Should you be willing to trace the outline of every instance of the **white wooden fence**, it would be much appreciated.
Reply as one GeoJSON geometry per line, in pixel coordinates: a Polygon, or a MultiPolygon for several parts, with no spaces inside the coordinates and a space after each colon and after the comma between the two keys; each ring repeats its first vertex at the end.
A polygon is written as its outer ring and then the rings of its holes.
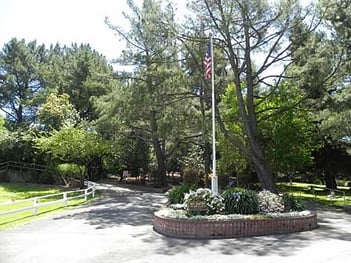
{"type": "Polygon", "coordinates": [[[67,202],[74,199],[83,198],[84,196],[84,201],[87,201],[89,195],[90,196],[95,197],[96,183],[88,181],[86,181],[85,184],[88,188],[74,191],[68,191],[55,194],[45,195],[46,196],[35,197],[28,199],[18,200],[0,204],[0,206],[10,206],[15,204],[24,203],[31,203],[31,205],[24,207],[19,208],[10,210],[4,212],[0,212],[0,217],[6,215],[13,214],[29,210],[33,210],[33,215],[37,215],[38,209],[44,207],[60,203],[65,207],[67,206],[67,202]],[[55,197],[58,196],[62,196],[62,198],[57,200],[49,201],[44,201],[40,202],[41,200],[55,197]],[[73,194],[75,196],[69,196],[73,194]]]}

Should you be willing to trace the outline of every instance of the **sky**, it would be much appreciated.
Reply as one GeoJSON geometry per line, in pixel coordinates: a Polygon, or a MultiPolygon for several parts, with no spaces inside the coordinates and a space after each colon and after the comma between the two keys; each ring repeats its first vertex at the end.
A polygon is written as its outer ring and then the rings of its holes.
{"type": "MultiPolygon", "coordinates": [[[[27,43],[33,40],[37,40],[37,44],[45,44],[48,48],[51,44],[70,45],[73,43],[82,44],[89,43],[91,47],[103,55],[109,60],[117,58],[124,47],[124,45],[115,34],[113,30],[109,29],[104,22],[106,15],[114,25],[126,26],[126,21],[121,12],[129,10],[125,0],[0,0],[0,49],[12,38],[25,39],[27,43]]],[[[180,0],[179,2],[185,2],[185,0],[180,0]]],[[[135,2],[140,2],[140,0],[135,0],[135,2]]]]}
{"type": "MultiPolygon", "coordinates": [[[[90,43],[91,47],[103,55],[109,60],[118,58],[124,46],[124,42],[120,41],[113,31],[104,22],[106,15],[114,25],[127,26],[126,21],[121,12],[128,11],[127,0],[0,0],[0,50],[11,38],[24,39],[28,42],[33,40],[37,40],[38,45],[44,43],[48,48],[51,44],[70,45],[73,43],[82,44],[90,43]]],[[[175,0],[178,10],[178,15],[181,19],[185,12],[185,4],[186,0],[175,0]]],[[[302,3],[308,3],[312,0],[301,0],[302,3]]],[[[143,0],[133,0],[137,3],[141,3],[143,0]]]]}

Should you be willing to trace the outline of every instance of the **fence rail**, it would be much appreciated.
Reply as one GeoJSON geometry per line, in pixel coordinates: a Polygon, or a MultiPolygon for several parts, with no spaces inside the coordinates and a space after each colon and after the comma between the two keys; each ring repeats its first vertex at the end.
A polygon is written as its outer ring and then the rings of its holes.
{"type": "Polygon", "coordinates": [[[11,169],[22,170],[31,170],[42,171],[46,171],[48,168],[49,167],[45,165],[41,165],[33,163],[28,163],[11,161],[7,161],[7,162],[0,163],[0,170],[7,170],[11,169]]]}
{"type": "Polygon", "coordinates": [[[311,193],[314,195],[314,199],[316,202],[317,197],[317,193],[315,192],[322,190],[320,191],[325,191],[325,190],[329,191],[329,195],[326,196],[328,197],[331,202],[339,198],[341,198],[343,201],[343,206],[345,210],[347,205],[346,195],[345,191],[340,190],[336,189],[321,187],[316,187],[311,185],[310,188],[311,193]]]}
{"type": "Polygon", "coordinates": [[[0,206],[9,206],[22,203],[30,203],[30,205],[20,208],[9,210],[4,212],[0,212],[0,217],[6,215],[13,214],[29,210],[33,210],[33,215],[37,215],[39,208],[45,207],[50,205],[62,203],[63,206],[66,207],[69,200],[77,199],[85,197],[84,198],[85,203],[90,195],[94,198],[96,189],[96,183],[88,181],[86,181],[85,184],[88,188],[72,191],[67,191],[59,193],[25,199],[21,200],[17,200],[12,202],[1,203],[0,206]],[[48,201],[44,201],[40,202],[42,200],[49,199],[58,196],[62,196],[62,198],[57,200],[48,201]]]}

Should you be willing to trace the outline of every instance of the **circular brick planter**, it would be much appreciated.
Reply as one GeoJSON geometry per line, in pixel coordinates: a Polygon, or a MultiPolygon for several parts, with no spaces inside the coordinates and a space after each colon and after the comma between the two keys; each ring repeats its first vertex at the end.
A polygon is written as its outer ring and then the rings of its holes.
{"type": "Polygon", "coordinates": [[[166,218],[155,213],[154,216],[154,230],[159,233],[167,236],[181,238],[209,239],[210,238],[223,238],[244,237],[266,235],[291,233],[296,232],[312,230],[318,227],[317,222],[317,217],[316,213],[311,213],[308,215],[301,217],[286,217],[278,218],[256,219],[245,219],[221,220],[205,220],[183,219],[166,218]]]}

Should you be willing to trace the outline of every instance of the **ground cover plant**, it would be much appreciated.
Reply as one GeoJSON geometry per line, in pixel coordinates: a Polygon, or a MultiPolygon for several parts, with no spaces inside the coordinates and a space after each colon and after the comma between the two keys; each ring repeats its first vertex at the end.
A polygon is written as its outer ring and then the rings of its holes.
{"type": "MultiPolygon", "coordinates": [[[[20,200],[29,199],[34,197],[45,196],[71,190],[73,190],[57,186],[56,187],[52,186],[29,184],[19,184],[1,183],[0,186],[0,213],[7,211],[34,205],[32,200],[28,200],[28,202],[17,202],[20,200]],[[1,204],[7,203],[7,205],[1,205],[1,204]]],[[[9,215],[0,216],[0,230],[5,229],[34,220],[52,213],[60,211],[64,208],[62,202],[57,204],[50,205],[40,208],[36,216],[33,216],[33,211],[29,210],[9,215]]],[[[79,198],[77,199],[70,200],[66,203],[68,208],[83,204],[84,202],[84,198],[79,198]]],[[[62,199],[61,195],[51,197],[39,200],[41,203],[44,202],[62,199]]],[[[74,193],[69,196],[77,195],[77,193],[74,193]]]]}

